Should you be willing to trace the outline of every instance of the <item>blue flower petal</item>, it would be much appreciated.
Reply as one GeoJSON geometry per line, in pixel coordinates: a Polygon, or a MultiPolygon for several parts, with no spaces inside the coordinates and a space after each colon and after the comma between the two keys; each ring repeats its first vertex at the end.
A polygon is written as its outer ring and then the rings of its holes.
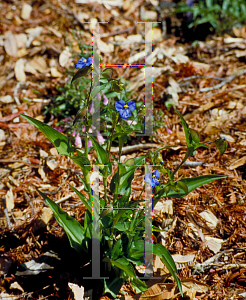
{"type": "Polygon", "coordinates": [[[118,100],[115,104],[115,107],[117,111],[119,111],[123,109],[124,109],[125,101],[121,100],[119,102],[118,100]]]}
{"type": "Polygon", "coordinates": [[[129,109],[131,110],[129,111],[133,111],[134,110],[136,106],[135,102],[131,101],[130,100],[127,104],[129,109]]]}
{"type": "Polygon", "coordinates": [[[159,178],[160,176],[160,174],[158,170],[155,170],[153,174],[154,176],[155,174],[155,177],[159,178]]]}
{"type": "Polygon", "coordinates": [[[93,63],[92,57],[90,57],[87,59],[86,66],[88,66],[92,65],[92,61],[93,63]]]}
{"type": "Polygon", "coordinates": [[[122,108],[119,112],[120,117],[124,119],[128,119],[131,115],[131,111],[127,108],[123,109],[122,108]]]}
{"type": "Polygon", "coordinates": [[[145,175],[144,180],[152,186],[152,175],[153,174],[149,173],[145,175]]]}
{"type": "Polygon", "coordinates": [[[92,65],[92,57],[89,57],[87,60],[83,57],[81,57],[78,62],[79,63],[75,64],[75,68],[78,69],[78,68],[81,69],[85,67],[85,66],[89,66],[92,65]]]}
{"type": "Polygon", "coordinates": [[[154,185],[154,186],[158,186],[159,184],[159,180],[158,182],[157,178],[154,177],[152,180],[152,181],[154,185]]]}

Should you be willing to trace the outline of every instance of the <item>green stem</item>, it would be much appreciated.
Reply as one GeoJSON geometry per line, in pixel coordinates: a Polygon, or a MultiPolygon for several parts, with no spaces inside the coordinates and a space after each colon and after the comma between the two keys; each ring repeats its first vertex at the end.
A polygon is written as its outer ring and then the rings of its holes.
{"type": "Polygon", "coordinates": [[[106,165],[103,172],[103,181],[105,197],[105,203],[106,205],[107,197],[107,180],[108,168],[108,164],[110,160],[110,151],[112,144],[113,135],[115,128],[116,125],[118,121],[118,115],[113,122],[112,127],[110,138],[106,148],[106,165]]]}
{"type": "MultiPolygon", "coordinates": [[[[117,176],[117,180],[115,184],[114,197],[113,201],[113,205],[115,205],[116,202],[118,197],[119,182],[120,180],[120,169],[118,165],[117,176]]],[[[123,143],[122,138],[119,137],[118,139],[119,143],[119,165],[121,162],[121,158],[123,143]]]]}

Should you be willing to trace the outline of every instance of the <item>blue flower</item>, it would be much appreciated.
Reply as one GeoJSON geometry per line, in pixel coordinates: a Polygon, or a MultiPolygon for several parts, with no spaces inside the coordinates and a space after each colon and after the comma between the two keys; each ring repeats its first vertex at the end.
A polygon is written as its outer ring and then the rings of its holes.
{"type": "Polygon", "coordinates": [[[131,111],[133,111],[134,110],[136,105],[135,106],[135,102],[131,101],[130,101],[126,104],[125,105],[125,101],[121,100],[115,103],[115,107],[118,112],[119,110],[119,113],[120,117],[124,119],[128,119],[131,115],[131,111]]]}
{"type": "Polygon", "coordinates": [[[77,64],[75,64],[75,68],[77,69],[81,69],[85,67],[85,66],[89,66],[92,65],[92,57],[90,57],[87,59],[86,60],[83,56],[82,59],[81,57],[77,64]]]}
{"type": "Polygon", "coordinates": [[[159,182],[157,178],[161,177],[160,176],[160,174],[158,170],[155,170],[154,173],[150,174],[152,173],[148,173],[144,178],[145,181],[150,184],[153,189],[154,187],[159,185],[159,182]]]}

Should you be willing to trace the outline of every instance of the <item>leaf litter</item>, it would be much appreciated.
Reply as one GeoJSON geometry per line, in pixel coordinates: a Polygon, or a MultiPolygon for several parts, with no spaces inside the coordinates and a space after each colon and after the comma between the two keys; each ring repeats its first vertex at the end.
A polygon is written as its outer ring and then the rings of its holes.
{"type": "MultiPolygon", "coordinates": [[[[63,258],[69,264],[76,264],[79,258],[66,246],[66,237],[36,190],[36,187],[49,196],[78,221],[83,222],[84,206],[70,188],[68,183],[84,192],[82,183],[76,178],[80,172],[71,160],[58,155],[48,140],[39,132],[21,118],[13,123],[21,111],[40,120],[44,120],[42,110],[50,98],[57,95],[56,86],[63,86],[67,80],[66,70],[70,68],[80,52],[78,41],[72,33],[73,29],[80,37],[80,43],[91,45],[91,26],[83,22],[93,18],[99,21],[108,21],[101,29],[102,63],[145,63],[145,45],[141,35],[145,26],[134,23],[141,18],[141,1],[124,1],[100,2],[74,1],[32,3],[15,2],[15,6],[9,2],[1,3],[2,34],[0,42],[0,57],[2,65],[0,75],[0,125],[1,129],[0,154],[0,193],[3,200],[0,216],[1,259],[5,259],[1,266],[2,285],[1,297],[40,299],[45,295],[52,299],[76,299],[76,292],[86,298],[92,294],[99,299],[111,299],[106,296],[101,296],[93,284],[88,282],[81,284],[79,274],[66,267],[62,270],[56,258],[55,266],[42,284],[33,284],[37,277],[26,279],[17,275],[24,263],[43,257],[46,252],[64,247],[63,258]],[[46,152],[44,157],[39,150],[46,152]]],[[[159,138],[152,141],[160,146],[180,144],[179,148],[163,150],[162,154],[166,167],[174,170],[185,154],[183,130],[176,114],[166,109],[165,100],[176,106],[190,126],[199,132],[205,143],[220,137],[227,140],[228,147],[223,156],[215,148],[199,149],[189,162],[202,162],[201,166],[184,166],[178,172],[178,179],[215,173],[227,175],[227,178],[198,188],[182,199],[163,199],[154,211],[155,225],[164,231],[154,237],[155,242],[165,243],[177,264],[185,296],[189,299],[243,299],[246,283],[246,204],[246,121],[246,74],[244,60],[246,47],[245,26],[240,29],[233,28],[234,36],[211,37],[195,46],[179,43],[178,38],[171,35],[164,38],[156,27],[156,38],[153,43],[153,51],[147,59],[153,64],[153,91],[154,107],[164,110],[164,121],[169,131],[164,127],[158,130],[159,138]]],[[[156,273],[163,279],[156,283],[152,280],[146,283],[150,288],[142,295],[136,295],[128,283],[121,288],[129,294],[121,299],[181,299],[176,287],[164,266],[156,259],[154,263],[156,273]]],[[[144,72],[133,68],[118,68],[116,72],[130,82],[131,88],[144,98],[144,72]]],[[[139,198],[144,173],[138,169],[132,185],[132,201],[139,198]]],[[[147,152],[141,149],[134,153],[125,153],[126,160],[147,152]]],[[[144,9],[151,18],[155,18],[155,9],[144,9]]],[[[58,120],[52,120],[54,127],[58,120]]],[[[85,266],[84,273],[88,272],[85,266]]]]}

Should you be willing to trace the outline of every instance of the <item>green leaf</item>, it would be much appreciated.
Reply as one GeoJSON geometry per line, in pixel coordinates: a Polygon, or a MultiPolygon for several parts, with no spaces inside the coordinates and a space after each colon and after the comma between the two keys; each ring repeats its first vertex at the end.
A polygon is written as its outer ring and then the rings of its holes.
{"type": "Polygon", "coordinates": [[[90,163],[89,159],[85,156],[80,155],[76,156],[72,155],[74,156],[71,156],[71,158],[81,169],[89,171],[91,170],[90,163]]]}
{"type": "Polygon", "coordinates": [[[92,214],[92,205],[91,201],[88,200],[90,199],[86,199],[86,197],[79,191],[74,187],[69,184],[69,185],[72,189],[77,195],[86,207],[91,214],[92,214]]]}
{"type": "MultiPolygon", "coordinates": [[[[131,159],[130,164],[131,165],[127,167],[128,161],[124,164],[126,169],[125,173],[121,174],[120,173],[120,177],[119,188],[118,193],[122,195],[126,193],[128,193],[131,188],[131,183],[134,177],[134,173],[138,166],[142,164],[145,158],[146,157],[142,156],[134,159],[135,164],[133,166],[132,161],[131,159]]],[[[113,175],[115,176],[112,179],[115,183],[116,179],[116,175],[113,175]]]]}
{"type": "Polygon", "coordinates": [[[179,181],[185,184],[188,188],[188,193],[185,193],[185,191],[180,191],[180,194],[172,190],[169,191],[167,195],[165,195],[165,188],[160,189],[156,195],[154,197],[154,203],[153,207],[155,206],[159,199],[163,196],[171,197],[176,198],[181,198],[189,194],[190,192],[203,185],[211,182],[215,180],[222,179],[228,177],[225,175],[218,175],[214,174],[216,175],[205,175],[197,177],[182,179],[179,181]]]}
{"type": "Polygon", "coordinates": [[[84,186],[84,191],[88,193],[89,193],[89,191],[86,185],[86,183],[84,179],[79,175],[77,175],[79,179],[80,179],[84,186]]]}
{"type": "Polygon", "coordinates": [[[82,118],[86,115],[87,109],[85,106],[84,108],[80,109],[76,115],[76,116],[73,122],[73,125],[80,119],[82,118]]]}
{"type": "Polygon", "coordinates": [[[120,83],[116,80],[112,80],[111,85],[111,90],[115,92],[119,93],[123,90],[124,86],[124,84],[120,83]]]}
{"type": "Polygon", "coordinates": [[[153,254],[158,255],[162,261],[168,269],[175,280],[177,284],[182,297],[183,297],[182,286],[181,282],[178,276],[178,272],[174,261],[168,250],[162,245],[160,244],[153,244],[153,254]]]}
{"type": "Polygon", "coordinates": [[[120,259],[114,260],[110,259],[111,264],[124,271],[129,277],[133,277],[135,278],[136,276],[134,270],[132,266],[129,262],[126,257],[122,256],[124,257],[118,258],[120,259]]]}
{"type": "Polygon", "coordinates": [[[196,130],[189,128],[192,139],[195,143],[199,143],[200,141],[200,136],[198,132],[196,130]]]}
{"type": "Polygon", "coordinates": [[[183,182],[182,181],[178,181],[177,183],[177,187],[178,187],[184,191],[186,193],[184,194],[188,194],[188,189],[187,185],[183,182]]]}
{"type": "Polygon", "coordinates": [[[189,127],[187,123],[181,114],[175,109],[175,110],[179,116],[181,120],[185,133],[186,141],[188,148],[192,146],[192,138],[189,127]]]}
{"type": "Polygon", "coordinates": [[[115,298],[116,298],[118,293],[119,293],[120,289],[122,286],[124,282],[125,281],[121,278],[117,277],[112,280],[114,281],[110,280],[105,280],[104,278],[104,289],[103,294],[109,293],[115,298]]]}
{"type": "Polygon", "coordinates": [[[143,292],[148,289],[148,287],[145,282],[144,282],[138,278],[135,278],[131,279],[131,284],[132,286],[135,290],[137,294],[143,292]]]}
{"type": "Polygon", "coordinates": [[[114,69],[110,67],[109,67],[105,69],[104,69],[101,74],[101,76],[109,80],[111,79],[114,71],[114,69]]]}
{"type": "Polygon", "coordinates": [[[227,143],[225,139],[221,138],[214,141],[214,142],[216,146],[220,152],[221,155],[223,155],[223,154],[227,149],[227,143]]]}
{"type": "Polygon", "coordinates": [[[106,163],[106,156],[107,156],[106,152],[94,137],[95,136],[89,135],[90,138],[92,142],[93,146],[93,147],[95,150],[97,154],[97,158],[99,163],[103,165],[106,163]]]}
{"type": "Polygon", "coordinates": [[[69,156],[69,157],[73,154],[74,150],[72,143],[68,138],[58,131],[47,125],[31,117],[24,115],[20,114],[22,117],[26,119],[29,123],[33,125],[43,133],[50,141],[56,148],[59,154],[62,155],[69,156]]]}
{"type": "Polygon", "coordinates": [[[91,66],[86,66],[83,68],[79,69],[75,75],[73,77],[71,83],[73,83],[73,81],[77,79],[85,76],[90,72],[91,68],[91,66]]]}
{"type": "Polygon", "coordinates": [[[60,208],[60,206],[53,201],[40,191],[38,191],[40,195],[41,195],[52,210],[56,219],[59,224],[65,231],[69,239],[69,240],[71,247],[78,251],[79,253],[86,252],[88,251],[83,247],[82,243],[84,239],[84,229],[79,222],[75,219],[71,217],[64,211],[60,208]]]}

